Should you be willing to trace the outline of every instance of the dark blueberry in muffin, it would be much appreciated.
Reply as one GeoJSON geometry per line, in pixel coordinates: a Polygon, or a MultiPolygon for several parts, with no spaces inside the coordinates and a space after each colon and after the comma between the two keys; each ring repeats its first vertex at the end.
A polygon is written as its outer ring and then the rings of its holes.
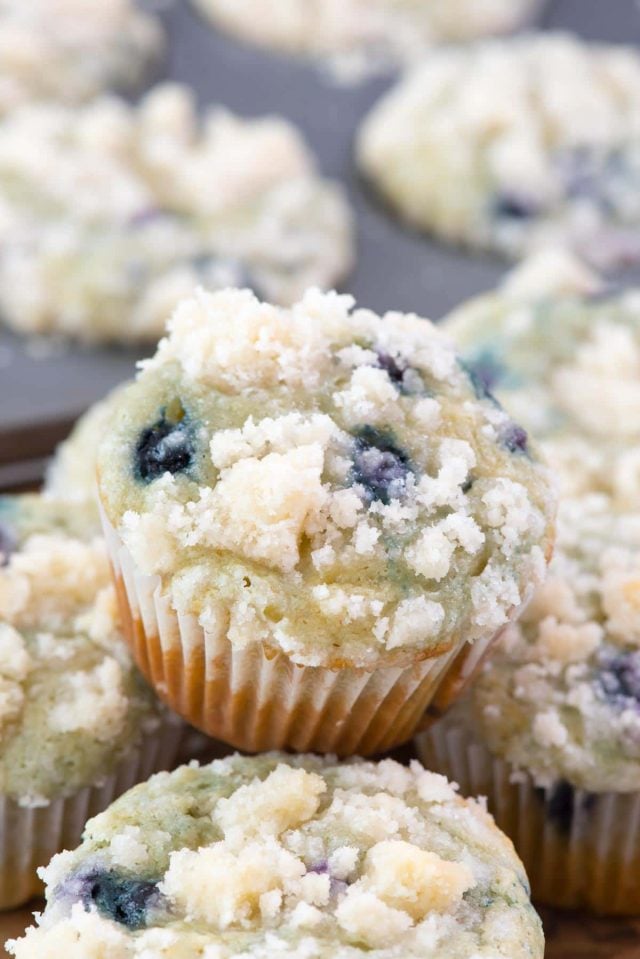
{"type": "Polygon", "coordinates": [[[402,386],[405,372],[408,368],[408,365],[404,358],[379,351],[377,353],[378,363],[378,367],[386,371],[391,381],[398,386],[402,386]]]}
{"type": "Polygon", "coordinates": [[[135,448],[135,467],[138,478],[145,482],[151,482],[168,472],[174,474],[187,471],[194,461],[195,453],[192,431],[185,413],[180,409],[175,416],[171,416],[164,409],[155,424],[142,430],[135,448]]]}
{"type": "Polygon", "coordinates": [[[493,395],[492,391],[502,380],[504,376],[504,369],[499,361],[488,349],[470,360],[459,362],[467,374],[471,382],[477,398],[489,400],[497,405],[497,401],[493,395]]]}
{"type": "Polygon", "coordinates": [[[522,427],[515,423],[511,422],[502,430],[500,439],[504,447],[512,453],[517,453],[528,454],[528,434],[522,427]]]}
{"type": "Polygon", "coordinates": [[[0,567],[6,566],[12,553],[15,549],[17,544],[11,529],[7,525],[0,521],[0,567]]]}
{"type": "Polygon", "coordinates": [[[371,500],[378,500],[386,504],[402,495],[405,489],[407,477],[412,471],[407,453],[396,446],[390,434],[384,433],[370,426],[364,426],[357,433],[354,445],[352,481],[363,487],[371,500]]]}
{"type": "Polygon", "coordinates": [[[132,930],[143,928],[146,924],[148,908],[158,896],[157,884],[151,881],[129,878],[112,871],[97,871],[84,877],[84,886],[82,900],[85,907],[95,906],[102,915],[132,930]]]}
{"type": "Polygon", "coordinates": [[[95,863],[67,876],[55,891],[54,898],[58,904],[64,904],[69,911],[75,903],[81,902],[85,909],[97,909],[100,914],[131,929],[140,929],[146,925],[147,911],[159,898],[157,883],[148,879],[137,879],[125,876],[113,870],[103,869],[95,863]]]}
{"type": "Polygon", "coordinates": [[[407,395],[412,394],[429,394],[424,382],[418,370],[412,367],[406,359],[400,355],[392,355],[383,350],[376,349],[376,366],[386,372],[390,380],[400,393],[407,395]]]}
{"type": "Polygon", "coordinates": [[[599,690],[611,705],[620,710],[631,708],[640,709],[640,651],[605,652],[600,656],[600,669],[597,679],[599,690]]]}
{"type": "Polygon", "coordinates": [[[328,860],[321,860],[308,868],[308,872],[319,874],[329,875],[330,881],[330,893],[334,897],[343,895],[347,889],[350,883],[346,881],[339,879],[332,875],[329,865],[328,860]]]}
{"type": "Polygon", "coordinates": [[[539,206],[530,198],[512,193],[503,193],[496,196],[493,201],[492,208],[494,216],[500,219],[511,221],[526,221],[538,215],[539,211],[539,206]]]}

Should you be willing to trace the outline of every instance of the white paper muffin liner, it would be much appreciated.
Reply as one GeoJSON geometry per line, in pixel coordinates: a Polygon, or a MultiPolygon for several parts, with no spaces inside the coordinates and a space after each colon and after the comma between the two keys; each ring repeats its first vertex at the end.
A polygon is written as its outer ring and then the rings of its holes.
{"type": "Polygon", "coordinates": [[[94,785],[88,786],[69,796],[56,799],[41,805],[25,806],[6,796],[0,798],[0,909],[4,910],[17,907],[43,892],[43,886],[36,874],[37,868],[46,864],[58,852],[76,847],[80,841],[87,820],[106,809],[118,796],[156,772],[175,767],[185,732],[184,723],[168,713],[159,727],[143,736],[139,744],[120,762],[115,771],[94,785]]]}
{"type": "Polygon", "coordinates": [[[353,668],[334,669],[295,665],[284,653],[268,649],[258,642],[238,649],[226,637],[226,623],[217,631],[202,628],[195,616],[177,613],[161,590],[160,577],[142,574],[114,528],[103,513],[103,524],[118,596],[124,633],[139,667],[164,701],[188,722],[214,738],[251,753],[277,748],[303,752],[370,755],[389,750],[411,738],[432,705],[437,715],[463,687],[472,667],[492,640],[469,647],[461,641],[445,653],[403,667],[368,670],[353,668]]]}
{"type": "Polygon", "coordinates": [[[586,908],[603,915],[640,915],[640,793],[593,793],[573,788],[563,780],[546,789],[536,786],[532,776],[492,754],[464,723],[454,717],[448,717],[414,739],[418,755],[427,768],[441,773],[458,783],[463,796],[484,796],[497,824],[511,839],[526,868],[531,883],[533,899],[541,903],[561,908],[586,908]]]}

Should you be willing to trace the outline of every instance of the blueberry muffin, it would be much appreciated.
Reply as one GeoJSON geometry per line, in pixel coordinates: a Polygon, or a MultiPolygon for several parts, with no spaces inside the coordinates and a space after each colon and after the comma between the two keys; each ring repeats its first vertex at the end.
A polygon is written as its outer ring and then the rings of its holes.
{"type": "Polygon", "coordinates": [[[0,908],[9,908],[27,900],[41,888],[35,872],[54,853],[78,841],[87,818],[104,808],[114,797],[155,770],[167,768],[174,760],[181,735],[181,724],[167,714],[136,671],[119,631],[116,600],[110,582],[106,548],[95,528],[95,513],[81,505],[29,496],[0,498],[0,908]]]}
{"type": "Polygon", "coordinates": [[[260,0],[194,0],[196,7],[216,25],[241,39],[259,46],[317,60],[329,67],[333,75],[343,80],[355,80],[418,60],[436,44],[465,42],[478,37],[509,32],[528,20],[540,4],[535,0],[276,0],[267,6],[260,0]]]}
{"type": "Polygon", "coordinates": [[[96,518],[98,514],[96,479],[97,453],[99,445],[105,431],[110,425],[118,397],[123,387],[117,387],[104,398],[91,406],[76,422],[69,436],[56,449],[53,457],[47,468],[43,490],[45,496],[83,502],[89,508],[93,505],[96,518]]]}
{"type": "Polygon", "coordinates": [[[24,333],[56,332],[88,340],[158,340],[172,306],[201,283],[212,287],[232,284],[251,287],[280,302],[290,303],[310,284],[333,286],[349,269],[352,256],[351,217],[340,187],[317,176],[312,156],[296,130],[281,118],[245,119],[212,108],[199,120],[191,94],[184,88],[167,84],[158,87],[136,107],[113,97],[102,97],[80,108],[57,105],[26,105],[0,122],[0,313],[7,324],[24,333]]]}
{"type": "Polygon", "coordinates": [[[434,325],[415,316],[355,309],[352,297],[312,290],[289,311],[263,303],[248,291],[201,292],[178,307],[154,358],[145,362],[136,383],[122,394],[99,453],[99,489],[126,628],[141,667],[176,710],[217,737],[249,751],[283,746],[345,753],[375,751],[407,737],[440,686],[464,671],[464,661],[479,654],[542,579],[552,540],[554,501],[546,471],[537,461],[526,434],[478,384],[434,325]]]}
{"type": "Polygon", "coordinates": [[[589,44],[571,35],[547,33],[514,39],[486,41],[469,48],[437,51],[377,104],[364,122],[357,145],[359,166],[385,199],[407,222],[446,241],[517,258],[553,242],[563,243],[600,268],[621,266],[640,261],[640,135],[640,58],[633,48],[589,44]]]}
{"type": "Polygon", "coordinates": [[[172,774],[161,774],[128,793],[88,825],[80,848],[56,857],[45,872],[48,905],[37,926],[8,948],[17,959],[52,959],[62,954],[72,959],[155,957],[162,959],[253,956],[353,959],[359,956],[436,958],[445,951],[458,959],[543,959],[544,943],[540,921],[530,904],[527,879],[513,848],[479,803],[461,800],[445,778],[426,771],[415,761],[409,769],[387,759],[379,764],[270,754],[251,759],[235,756],[204,767],[183,767],[172,774]]]}
{"type": "Polygon", "coordinates": [[[465,701],[430,732],[418,738],[421,756],[435,768],[457,778],[464,793],[488,795],[490,809],[514,841],[531,877],[534,898],[563,907],[590,907],[600,912],[640,914],[640,513],[616,514],[604,495],[561,501],[558,520],[558,541],[548,576],[517,623],[507,626],[496,649],[465,701]]]}
{"type": "Polygon", "coordinates": [[[497,290],[462,305],[445,320],[445,327],[476,377],[493,392],[509,412],[541,441],[544,452],[558,473],[563,494],[573,496],[595,491],[610,494],[623,509],[640,509],[640,289],[607,285],[568,257],[547,252],[527,261],[497,290]]]}
{"type": "Polygon", "coordinates": [[[108,89],[135,89],[157,62],[164,45],[163,34],[158,20],[142,12],[134,0],[102,0],[98,3],[88,3],[83,0],[0,0],[0,116],[26,101],[47,99],[77,103],[108,89]]]}

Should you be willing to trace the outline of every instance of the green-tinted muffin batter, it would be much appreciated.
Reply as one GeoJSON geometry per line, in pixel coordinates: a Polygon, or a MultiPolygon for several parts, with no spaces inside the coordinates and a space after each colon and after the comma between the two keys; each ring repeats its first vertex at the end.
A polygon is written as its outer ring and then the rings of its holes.
{"type": "Polygon", "coordinates": [[[52,959],[63,954],[69,959],[226,959],[231,956],[356,959],[360,956],[471,959],[542,959],[543,939],[540,922],[530,904],[526,877],[510,843],[476,801],[462,801],[443,777],[427,772],[416,762],[409,769],[389,760],[378,764],[270,754],[251,759],[234,756],[202,768],[184,767],[170,775],[161,774],[123,796],[108,811],[90,822],[79,850],[56,857],[46,871],[48,905],[39,925],[11,947],[17,959],[52,959]]]}
{"type": "Polygon", "coordinates": [[[487,637],[505,623],[543,575],[552,536],[553,499],[545,469],[538,464],[526,434],[471,377],[448,342],[428,321],[391,312],[382,318],[366,310],[353,310],[352,298],[312,291],[288,312],[260,302],[248,292],[229,290],[184,301],[171,319],[167,337],[131,387],[122,394],[99,456],[100,492],[106,512],[143,574],[158,574],[176,609],[198,615],[207,630],[225,630],[231,644],[265,643],[304,665],[403,665],[450,648],[461,641],[487,637]]]}
{"type": "Polygon", "coordinates": [[[97,531],[94,510],[88,506],[31,495],[0,498],[0,794],[26,805],[40,805],[106,779],[142,737],[160,725],[161,710],[153,695],[136,672],[120,635],[105,546],[97,531]]]}

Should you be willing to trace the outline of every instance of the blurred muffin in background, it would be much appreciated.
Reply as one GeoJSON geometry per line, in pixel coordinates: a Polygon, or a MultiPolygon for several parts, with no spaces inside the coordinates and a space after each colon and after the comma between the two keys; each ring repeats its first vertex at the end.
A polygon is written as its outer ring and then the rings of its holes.
{"type": "Polygon", "coordinates": [[[510,32],[527,22],[541,5],[540,0],[272,0],[267,5],[261,0],[193,0],[197,8],[216,25],[241,39],[268,49],[317,60],[329,67],[334,75],[343,80],[355,79],[415,62],[435,45],[469,41],[479,37],[510,32]]]}
{"type": "Polygon", "coordinates": [[[535,898],[547,904],[569,908],[588,907],[602,913],[640,914],[640,513],[615,513],[606,495],[594,494],[560,503],[556,551],[547,578],[517,622],[506,627],[493,655],[462,704],[416,741],[421,759],[432,768],[456,779],[465,795],[487,795],[489,810],[513,840],[527,870],[535,898]]]}
{"type": "Polygon", "coordinates": [[[110,582],[107,552],[95,524],[95,511],[78,503],[32,496],[0,497],[0,910],[20,905],[42,889],[36,871],[51,855],[78,842],[87,818],[105,808],[116,796],[155,771],[174,766],[184,734],[184,725],[161,706],[133,665],[119,630],[115,597],[110,582]]]}
{"type": "Polygon", "coordinates": [[[48,105],[26,105],[0,121],[0,312],[5,323],[25,333],[59,333],[90,341],[158,339],[172,307],[198,284],[250,286],[277,302],[290,303],[308,286],[333,287],[349,270],[353,257],[352,219],[340,186],[318,176],[312,156],[295,128],[280,118],[242,119],[220,109],[211,109],[199,120],[191,94],[183,87],[166,84],[157,88],[136,107],[109,96],[78,108],[48,105]]]}
{"type": "Polygon", "coordinates": [[[514,39],[484,41],[466,48],[439,50],[382,98],[362,124],[357,144],[359,168],[405,221],[446,241],[517,258],[552,242],[567,245],[598,268],[612,268],[640,262],[640,56],[636,49],[587,43],[569,34],[542,33],[514,39]]]}
{"type": "Polygon", "coordinates": [[[133,90],[139,86],[159,59],[164,47],[164,36],[159,20],[141,11],[134,0],[11,0],[0,0],[0,116],[26,101],[49,99],[76,104],[108,89],[133,90]]]}
{"type": "Polygon", "coordinates": [[[480,386],[491,391],[507,410],[535,436],[558,475],[562,494],[572,496],[601,491],[613,497],[616,506],[625,509],[640,509],[640,288],[609,286],[569,255],[556,250],[537,254],[510,275],[498,289],[463,304],[445,319],[443,328],[451,336],[480,386]]]}

